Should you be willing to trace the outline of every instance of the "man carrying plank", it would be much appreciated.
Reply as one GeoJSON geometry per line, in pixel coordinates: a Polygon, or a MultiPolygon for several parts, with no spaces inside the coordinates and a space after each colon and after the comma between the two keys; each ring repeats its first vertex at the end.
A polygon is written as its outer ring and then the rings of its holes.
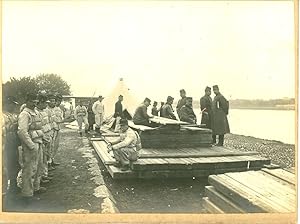
{"type": "Polygon", "coordinates": [[[137,160],[138,158],[138,152],[141,148],[141,143],[139,135],[128,126],[128,121],[125,119],[121,119],[120,122],[120,139],[117,140],[108,144],[108,152],[113,151],[114,156],[117,162],[119,163],[115,166],[120,166],[122,171],[128,170],[131,166],[132,169],[132,162],[137,160]]]}

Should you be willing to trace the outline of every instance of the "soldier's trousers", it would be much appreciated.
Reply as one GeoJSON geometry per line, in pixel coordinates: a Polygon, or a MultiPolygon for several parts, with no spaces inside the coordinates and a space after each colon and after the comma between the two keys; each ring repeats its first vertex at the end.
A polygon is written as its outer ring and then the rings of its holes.
{"type": "Polygon", "coordinates": [[[23,156],[23,160],[22,181],[22,196],[24,196],[28,197],[33,196],[33,194],[34,190],[38,190],[39,189],[38,174],[37,175],[38,170],[39,158],[40,160],[42,149],[42,144],[40,143],[35,143],[36,147],[32,150],[27,147],[26,145],[22,145],[23,149],[22,158],[23,156]]]}
{"type": "Polygon", "coordinates": [[[41,175],[46,176],[48,176],[48,162],[49,162],[51,158],[50,159],[51,147],[51,140],[50,142],[44,143],[43,150],[43,174],[41,175]]]}
{"type": "Polygon", "coordinates": [[[121,148],[119,149],[113,150],[114,156],[117,162],[120,162],[123,166],[126,165],[130,165],[128,164],[132,161],[136,161],[136,159],[132,160],[131,158],[136,157],[138,156],[136,151],[134,149],[130,148],[121,148]]]}
{"type": "Polygon", "coordinates": [[[14,188],[17,187],[17,183],[16,179],[19,171],[21,168],[18,159],[18,145],[15,137],[13,138],[9,138],[9,136],[7,136],[5,147],[4,158],[7,161],[4,161],[5,167],[7,171],[7,180],[10,180],[10,188],[14,188]]]}
{"type": "Polygon", "coordinates": [[[95,114],[95,120],[96,128],[100,128],[103,122],[104,117],[103,114],[95,114]]]}
{"type": "Polygon", "coordinates": [[[88,130],[89,129],[89,125],[88,121],[86,117],[79,116],[77,117],[77,121],[79,128],[79,132],[82,133],[82,125],[84,122],[85,126],[85,130],[88,130]]]}
{"type": "Polygon", "coordinates": [[[54,159],[57,153],[59,147],[60,137],[60,132],[59,130],[55,130],[54,133],[52,144],[51,155],[51,159],[54,159]]]}

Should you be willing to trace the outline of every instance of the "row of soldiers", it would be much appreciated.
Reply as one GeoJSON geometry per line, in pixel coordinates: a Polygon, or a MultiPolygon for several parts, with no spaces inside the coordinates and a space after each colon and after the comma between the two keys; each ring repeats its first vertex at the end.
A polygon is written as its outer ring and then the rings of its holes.
{"type": "MultiPolygon", "coordinates": [[[[200,105],[202,117],[201,120],[201,124],[205,125],[206,128],[212,129],[213,135],[213,143],[219,146],[223,146],[224,142],[224,135],[230,132],[229,125],[227,117],[229,108],[229,103],[224,96],[220,93],[218,85],[213,85],[213,91],[216,95],[212,101],[211,94],[211,87],[205,87],[205,94],[200,100],[200,105]],[[217,137],[218,135],[218,143],[216,143],[217,137]]],[[[174,98],[168,95],[166,103],[162,103],[160,109],[157,108],[157,102],[155,102],[151,111],[152,112],[152,116],[148,115],[147,110],[152,101],[149,98],[145,98],[144,103],[137,108],[133,117],[133,122],[138,125],[155,126],[156,124],[151,122],[149,119],[153,116],[158,116],[158,112],[161,117],[177,120],[174,109],[172,107],[173,102],[174,98]]],[[[181,99],[177,102],[176,110],[179,120],[192,124],[197,124],[197,119],[195,112],[194,114],[193,105],[193,97],[186,97],[186,92],[183,88],[180,92],[181,99]]]]}
{"type": "Polygon", "coordinates": [[[61,125],[64,121],[63,112],[60,107],[62,100],[62,96],[50,94],[46,95],[44,91],[38,94],[27,94],[25,102],[21,107],[21,113],[17,113],[18,103],[13,96],[7,96],[3,101],[3,125],[2,129],[3,149],[3,169],[4,173],[3,184],[3,193],[6,194],[7,192],[16,193],[18,192],[17,176],[20,170],[22,174],[21,188],[21,198],[26,202],[30,201],[35,194],[44,193],[47,189],[41,185],[48,183],[54,178],[51,172],[56,166],[60,165],[55,160],[59,146],[61,125]]]}

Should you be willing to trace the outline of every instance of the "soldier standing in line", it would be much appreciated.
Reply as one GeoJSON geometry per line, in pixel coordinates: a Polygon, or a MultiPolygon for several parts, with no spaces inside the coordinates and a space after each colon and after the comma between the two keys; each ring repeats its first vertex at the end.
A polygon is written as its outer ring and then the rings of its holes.
{"type": "Polygon", "coordinates": [[[162,110],[161,117],[164,117],[170,119],[177,120],[175,114],[174,116],[174,111],[172,107],[173,102],[174,98],[170,96],[167,97],[167,101],[166,103],[163,107],[162,110]]]}
{"type": "Polygon", "coordinates": [[[103,122],[104,118],[104,106],[102,102],[102,100],[105,98],[100,95],[97,101],[93,104],[92,109],[95,115],[96,130],[95,131],[99,133],[100,133],[100,128],[103,122]]]}
{"type": "Polygon", "coordinates": [[[186,97],[186,103],[180,110],[180,120],[186,122],[190,123],[191,124],[196,124],[197,120],[196,116],[193,110],[192,103],[192,97],[186,97]]]}
{"type": "Polygon", "coordinates": [[[179,118],[180,116],[180,110],[186,103],[186,91],[183,89],[181,89],[180,92],[181,99],[179,100],[177,104],[176,109],[178,116],[179,118]]]}
{"type": "Polygon", "coordinates": [[[36,107],[36,111],[39,116],[41,117],[42,123],[42,129],[44,133],[43,140],[43,148],[42,155],[39,162],[38,168],[39,178],[41,179],[41,183],[47,183],[53,178],[49,177],[48,170],[48,161],[50,158],[50,147],[52,136],[52,128],[50,122],[49,113],[47,109],[46,110],[47,104],[49,102],[46,95],[41,93],[38,97],[38,102],[36,107]]]}
{"type": "Polygon", "coordinates": [[[211,89],[210,87],[206,87],[205,90],[205,94],[200,100],[200,106],[202,113],[201,124],[205,124],[207,129],[208,128],[211,129],[212,125],[212,98],[210,97],[211,93],[211,89]]]}
{"type": "Polygon", "coordinates": [[[226,133],[230,133],[230,130],[228,121],[227,117],[229,108],[229,103],[224,96],[220,93],[218,85],[214,85],[213,88],[215,95],[214,99],[212,103],[213,119],[212,127],[213,135],[213,143],[216,143],[216,135],[220,136],[218,142],[217,146],[223,146],[224,142],[224,136],[226,133]]]}
{"type": "Polygon", "coordinates": [[[10,180],[9,193],[16,193],[18,189],[17,184],[17,177],[18,173],[21,168],[18,161],[18,147],[21,143],[17,134],[18,128],[18,117],[16,113],[18,103],[15,98],[16,97],[11,96],[7,96],[4,100],[3,105],[3,117],[4,121],[3,125],[3,139],[2,137],[3,145],[3,163],[2,163],[4,167],[3,172],[4,177],[2,180],[3,184],[3,188],[4,194],[7,187],[7,181],[10,180]]]}
{"type": "Polygon", "coordinates": [[[56,162],[55,163],[54,159],[57,153],[59,147],[60,137],[60,132],[61,126],[64,121],[63,112],[60,107],[62,100],[62,96],[59,94],[57,94],[55,100],[55,107],[53,108],[54,116],[53,115],[54,121],[54,127],[53,148],[53,152],[51,160],[52,160],[51,165],[53,166],[57,166],[61,164],[56,162]]]}
{"type": "Polygon", "coordinates": [[[79,105],[75,108],[75,111],[74,116],[77,121],[79,128],[79,133],[81,137],[82,135],[82,123],[86,124],[85,125],[85,133],[87,133],[89,127],[88,127],[89,125],[87,119],[87,110],[85,106],[83,106],[82,101],[79,101],[79,105]]]}
{"type": "Polygon", "coordinates": [[[44,134],[42,130],[42,126],[40,118],[34,110],[36,102],[36,96],[33,94],[28,94],[26,97],[26,106],[19,116],[18,121],[18,135],[21,141],[23,151],[22,153],[23,161],[22,184],[22,197],[26,202],[33,197],[34,192],[37,193],[43,193],[46,189],[39,186],[38,178],[35,178],[37,174],[38,158],[39,153],[42,149],[43,139],[44,134]]]}
{"type": "MultiPolygon", "coordinates": [[[[54,130],[57,126],[57,125],[54,120],[55,120],[55,113],[54,111],[56,98],[55,97],[53,94],[49,94],[48,96],[48,100],[49,100],[48,106],[45,110],[48,114],[50,124],[51,128],[50,137],[51,135],[50,142],[50,150],[48,160],[48,171],[50,171],[56,170],[55,169],[52,165],[52,161],[54,150],[54,134],[55,130],[54,130]]],[[[48,176],[51,174],[48,172],[48,176]]]]}

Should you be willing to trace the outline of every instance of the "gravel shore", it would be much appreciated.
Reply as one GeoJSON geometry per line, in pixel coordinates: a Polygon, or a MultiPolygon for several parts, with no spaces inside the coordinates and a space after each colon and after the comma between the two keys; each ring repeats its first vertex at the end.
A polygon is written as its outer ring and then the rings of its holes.
{"type": "Polygon", "coordinates": [[[226,134],[225,139],[224,146],[242,151],[255,151],[259,153],[262,157],[270,158],[272,163],[279,165],[283,168],[295,167],[295,145],[290,144],[286,144],[279,141],[261,139],[249,136],[238,135],[234,134],[226,134]]]}

